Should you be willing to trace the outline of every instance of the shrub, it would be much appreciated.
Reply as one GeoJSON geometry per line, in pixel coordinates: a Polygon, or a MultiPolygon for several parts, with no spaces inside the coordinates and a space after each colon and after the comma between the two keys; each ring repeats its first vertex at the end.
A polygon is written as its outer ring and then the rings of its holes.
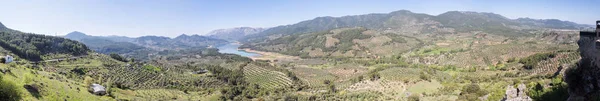
{"type": "Polygon", "coordinates": [[[159,72],[162,70],[160,68],[152,65],[145,65],[141,67],[145,68],[143,69],[150,71],[155,72],[159,72]]]}
{"type": "Polygon", "coordinates": [[[419,101],[420,100],[420,96],[416,94],[412,94],[408,97],[408,101],[419,101]]]}
{"type": "Polygon", "coordinates": [[[425,72],[421,72],[419,76],[420,78],[421,79],[426,81],[430,81],[431,77],[427,74],[425,72]]]}
{"type": "Polygon", "coordinates": [[[112,58],[116,60],[124,62],[128,62],[127,59],[115,53],[111,53],[110,56],[112,58]]]}
{"type": "Polygon", "coordinates": [[[8,101],[17,101],[21,100],[21,93],[18,89],[18,88],[13,82],[2,80],[0,80],[0,99],[2,99],[8,101]]]}
{"type": "Polygon", "coordinates": [[[533,69],[533,67],[537,65],[540,61],[546,60],[552,58],[554,58],[556,55],[556,53],[536,53],[536,54],[529,56],[520,60],[519,59],[519,63],[525,64],[524,65],[523,67],[526,69],[533,69]]]}
{"type": "Polygon", "coordinates": [[[465,85],[461,91],[461,97],[460,95],[459,99],[464,100],[472,101],[477,100],[478,97],[486,95],[488,92],[480,88],[478,84],[473,83],[471,84],[465,85]]]}
{"type": "Polygon", "coordinates": [[[517,60],[517,58],[513,57],[514,58],[509,58],[507,61],[507,63],[510,63],[518,61],[517,60]]]}

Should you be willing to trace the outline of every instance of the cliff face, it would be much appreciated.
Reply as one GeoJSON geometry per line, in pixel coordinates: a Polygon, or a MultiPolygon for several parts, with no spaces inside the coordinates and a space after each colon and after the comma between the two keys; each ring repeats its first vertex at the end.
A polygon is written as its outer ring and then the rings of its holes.
{"type": "Polygon", "coordinates": [[[565,73],[565,82],[569,85],[568,90],[570,96],[568,100],[573,101],[592,100],[596,98],[598,94],[597,93],[600,89],[600,52],[597,48],[597,39],[599,38],[595,37],[595,33],[589,32],[580,32],[580,39],[578,42],[579,49],[581,57],[581,60],[577,63],[576,67],[568,69],[565,73]]]}

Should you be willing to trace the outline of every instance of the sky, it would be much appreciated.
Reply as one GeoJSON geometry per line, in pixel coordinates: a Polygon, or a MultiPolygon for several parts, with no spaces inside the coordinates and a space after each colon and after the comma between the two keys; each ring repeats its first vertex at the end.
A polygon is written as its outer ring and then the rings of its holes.
{"type": "Polygon", "coordinates": [[[557,19],[570,21],[582,24],[594,24],[596,20],[600,20],[600,5],[600,0],[474,0],[247,0],[243,1],[225,0],[0,0],[0,22],[10,28],[26,32],[51,35],[64,35],[70,32],[79,31],[90,35],[103,36],[114,35],[134,37],[149,35],[175,37],[181,34],[197,34],[202,35],[216,29],[239,27],[272,27],[291,24],[324,16],[338,17],[342,16],[375,13],[387,13],[399,10],[409,10],[416,13],[422,13],[436,15],[449,11],[463,11],[492,12],[513,19],[524,17],[540,19],[557,19]]]}

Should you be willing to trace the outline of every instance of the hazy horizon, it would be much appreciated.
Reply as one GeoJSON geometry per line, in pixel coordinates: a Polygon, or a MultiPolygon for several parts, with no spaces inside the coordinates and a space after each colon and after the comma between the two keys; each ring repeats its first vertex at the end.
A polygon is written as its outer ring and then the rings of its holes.
{"type": "Polygon", "coordinates": [[[0,6],[0,9],[9,9],[0,16],[0,21],[9,28],[38,34],[57,35],[64,35],[70,32],[77,31],[96,36],[109,36],[114,35],[121,36],[136,37],[149,35],[175,37],[182,34],[196,34],[203,35],[213,30],[240,27],[257,27],[266,28],[297,23],[301,21],[308,20],[318,17],[329,16],[335,17],[376,13],[387,13],[400,10],[408,10],[412,12],[436,15],[449,11],[468,11],[496,13],[512,19],[527,17],[537,19],[556,19],[575,22],[581,24],[591,24],[600,19],[600,14],[594,14],[594,10],[585,7],[592,7],[600,1],[582,0],[578,2],[566,1],[512,1],[472,1],[468,0],[452,1],[389,1],[383,0],[378,2],[364,1],[342,1],[334,0],[332,1],[270,1],[266,2],[252,1],[156,1],[149,2],[141,1],[4,1],[5,6],[0,6]]]}

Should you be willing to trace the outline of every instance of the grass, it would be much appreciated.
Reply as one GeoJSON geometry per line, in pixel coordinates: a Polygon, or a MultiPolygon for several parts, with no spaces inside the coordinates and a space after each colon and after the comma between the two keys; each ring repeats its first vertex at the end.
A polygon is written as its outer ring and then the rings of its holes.
{"type": "Polygon", "coordinates": [[[5,80],[14,82],[18,88],[19,91],[22,92],[23,100],[28,101],[48,101],[67,100],[71,101],[96,100],[111,100],[112,98],[105,96],[97,96],[92,94],[87,91],[87,87],[83,84],[72,80],[66,79],[66,77],[59,74],[49,72],[39,71],[23,67],[24,66],[9,67],[4,64],[0,64],[0,68],[5,69],[10,69],[12,73],[2,74],[4,80],[5,80]],[[23,87],[26,85],[30,85],[33,84],[40,86],[39,93],[39,97],[36,93],[31,93],[23,87]]]}
{"type": "Polygon", "coordinates": [[[451,50],[447,48],[434,47],[436,48],[424,49],[417,51],[417,53],[415,54],[420,55],[438,55],[442,53],[448,52],[451,50]]]}
{"type": "Polygon", "coordinates": [[[422,94],[426,93],[428,94],[432,94],[438,91],[438,89],[442,87],[442,86],[438,81],[434,80],[430,81],[432,82],[426,81],[420,81],[415,83],[408,87],[408,92],[410,92],[412,94],[422,94]]]}
{"type": "Polygon", "coordinates": [[[162,71],[160,68],[152,65],[146,65],[142,66],[143,69],[153,72],[158,72],[162,71]]]}
{"type": "Polygon", "coordinates": [[[419,78],[419,74],[421,71],[421,69],[415,68],[391,68],[383,71],[379,72],[381,75],[383,79],[394,81],[408,81],[412,82],[420,80],[419,78]]]}

